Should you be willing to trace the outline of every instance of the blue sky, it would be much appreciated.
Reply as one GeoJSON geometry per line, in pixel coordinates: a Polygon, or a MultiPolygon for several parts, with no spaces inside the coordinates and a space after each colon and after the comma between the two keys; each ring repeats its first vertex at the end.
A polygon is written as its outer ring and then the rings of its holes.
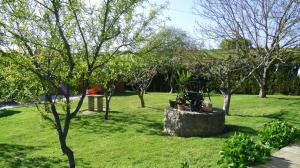
{"type": "MultiPolygon", "coordinates": [[[[200,17],[193,14],[194,1],[196,0],[150,0],[148,1],[152,4],[153,3],[159,5],[168,3],[168,8],[162,11],[164,12],[160,15],[164,18],[167,17],[171,20],[166,21],[166,25],[171,26],[182,29],[183,30],[187,32],[192,38],[198,39],[202,36],[194,29],[197,27],[196,20],[199,22],[199,21],[204,22],[200,17]]],[[[207,39],[203,40],[202,38],[202,41],[204,41],[205,46],[209,48],[215,48],[217,47],[217,43],[211,40],[207,40],[207,39]]],[[[90,0],[90,1],[95,3],[98,0],[90,0]]],[[[207,24],[209,23],[205,23],[203,24],[207,24]]]]}
{"type": "MultiPolygon", "coordinates": [[[[187,32],[193,38],[197,39],[201,38],[201,34],[195,30],[197,26],[196,21],[201,22],[203,22],[203,24],[208,24],[210,23],[205,23],[204,20],[194,14],[193,15],[194,0],[151,0],[151,3],[162,4],[166,3],[167,1],[169,5],[167,9],[163,11],[162,16],[170,18],[170,20],[166,22],[167,25],[182,29],[183,30],[187,32]]],[[[216,48],[218,45],[215,41],[206,39],[204,42],[205,46],[209,48],[216,48]]]]}
{"type": "MultiPolygon", "coordinates": [[[[169,0],[168,3],[168,9],[166,9],[163,13],[163,15],[169,17],[171,21],[167,21],[167,25],[168,25],[180,28],[186,31],[191,34],[194,34],[194,29],[196,25],[195,23],[197,16],[194,15],[192,9],[193,11],[193,0],[169,0]]],[[[159,4],[161,4],[167,1],[156,0],[153,1],[159,4]]]]}

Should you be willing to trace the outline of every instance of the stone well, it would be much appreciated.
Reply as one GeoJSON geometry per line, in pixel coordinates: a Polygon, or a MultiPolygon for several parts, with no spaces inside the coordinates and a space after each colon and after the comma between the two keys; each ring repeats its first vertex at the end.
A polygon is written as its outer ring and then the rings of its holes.
{"type": "Polygon", "coordinates": [[[215,108],[214,107],[213,112],[206,113],[208,112],[203,112],[179,111],[174,108],[169,107],[165,109],[164,130],[164,132],[169,134],[172,135],[183,137],[202,136],[210,136],[219,134],[223,132],[225,124],[225,115],[224,111],[220,109],[215,108]]]}

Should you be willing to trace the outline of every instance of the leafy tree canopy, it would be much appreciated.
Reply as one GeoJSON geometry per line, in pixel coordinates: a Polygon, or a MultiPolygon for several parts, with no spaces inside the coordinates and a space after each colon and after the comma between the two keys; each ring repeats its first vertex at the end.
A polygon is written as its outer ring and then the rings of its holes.
{"type": "Polygon", "coordinates": [[[234,38],[232,39],[226,39],[222,40],[222,42],[220,43],[220,47],[221,49],[230,50],[238,48],[236,47],[243,48],[251,48],[252,44],[251,41],[243,38],[234,38]]]}

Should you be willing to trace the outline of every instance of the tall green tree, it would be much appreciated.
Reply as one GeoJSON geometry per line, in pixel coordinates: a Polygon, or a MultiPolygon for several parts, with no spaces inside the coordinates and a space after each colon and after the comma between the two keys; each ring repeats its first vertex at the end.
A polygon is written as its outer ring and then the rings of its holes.
{"type": "Polygon", "coordinates": [[[15,66],[13,64],[10,60],[3,58],[0,53],[0,70],[1,68],[0,75],[0,102],[3,102],[3,105],[5,105],[5,102],[11,102],[26,103],[31,102],[34,97],[34,95],[38,95],[40,93],[39,91],[40,86],[36,81],[35,83],[36,78],[29,72],[24,71],[24,69],[19,69],[15,66]]]}
{"type": "Polygon", "coordinates": [[[140,102],[140,105],[143,109],[146,105],[145,104],[144,96],[147,90],[151,83],[153,78],[157,73],[158,65],[157,67],[157,62],[152,58],[148,56],[150,55],[145,56],[144,54],[140,56],[136,54],[135,55],[131,55],[131,56],[128,63],[128,69],[126,75],[127,80],[130,85],[132,88],[137,94],[139,98],[140,102]]]}
{"type": "Polygon", "coordinates": [[[105,99],[105,114],[104,119],[108,121],[108,117],[110,108],[110,104],[113,93],[117,85],[121,83],[126,81],[125,78],[127,70],[127,66],[122,58],[124,56],[120,56],[120,57],[110,60],[102,69],[98,69],[92,74],[91,78],[91,82],[94,83],[99,84],[104,93],[105,99]]]}
{"type": "Polygon", "coordinates": [[[217,88],[222,94],[224,98],[223,109],[226,115],[230,115],[230,111],[231,97],[239,88],[257,69],[261,64],[254,68],[252,67],[251,58],[249,59],[247,53],[242,53],[236,54],[236,50],[211,50],[209,51],[205,50],[201,50],[195,53],[197,54],[192,54],[188,55],[186,62],[188,68],[192,71],[194,75],[199,75],[197,76],[204,77],[208,82],[209,80],[209,85],[213,85],[212,88],[217,88]],[[236,56],[239,55],[239,57],[236,56]]]}
{"type": "Polygon", "coordinates": [[[214,81],[217,87],[220,91],[222,94],[224,98],[223,107],[224,112],[225,110],[226,115],[230,115],[230,108],[231,98],[232,96],[237,90],[245,80],[246,80],[253,74],[256,69],[252,69],[252,67],[248,63],[249,60],[245,58],[237,58],[234,56],[230,56],[223,58],[214,57],[210,56],[210,57],[203,61],[206,70],[207,70],[209,80],[210,80],[214,81]]]}
{"type": "Polygon", "coordinates": [[[250,41],[239,36],[238,38],[228,39],[226,39],[222,40],[219,47],[222,49],[227,50],[234,50],[238,48],[251,48],[252,46],[252,45],[251,41],[250,41]]]}
{"type": "Polygon", "coordinates": [[[155,54],[159,57],[160,61],[159,67],[158,71],[165,76],[166,81],[169,83],[170,91],[171,94],[174,91],[176,75],[177,70],[183,68],[182,59],[184,59],[184,51],[191,49],[189,48],[191,43],[190,38],[186,32],[180,29],[172,27],[164,27],[153,38],[160,42],[160,47],[156,49],[152,52],[155,54]]]}
{"type": "Polygon", "coordinates": [[[134,91],[136,91],[139,98],[141,107],[144,108],[145,106],[144,96],[148,87],[149,87],[154,77],[158,72],[158,71],[162,70],[167,63],[171,56],[173,56],[171,52],[174,52],[171,45],[178,42],[178,40],[174,38],[170,38],[172,30],[162,28],[156,33],[152,34],[149,38],[149,40],[135,47],[135,52],[130,53],[127,58],[128,60],[128,68],[126,77],[128,82],[131,86],[134,91]]]}
{"type": "Polygon", "coordinates": [[[74,153],[67,144],[67,139],[71,121],[78,113],[83,103],[92,73],[97,69],[102,67],[112,58],[118,54],[120,50],[128,49],[128,46],[138,43],[144,40],[144,36],[151,34],[151,26],[158,13],[158,9],[152,10],[147,14],[141,10],[135,10],[138,8],[142,8],[143,0],[102,0],[92,4],[86,1],[76,0],[21,0],[9,1],[3,0],[0,4],[0,31],[2,35],[2,42],[0,45],[1,56],[9,59],[21,70],[29,72],[35,76],[36,80],[41,86],[39,91],[45,95],[45,111],[49,111],[52,116],[46,118],[52,122],[56,129],[62,152],[68,157],[68,166],[72,168],[75,167],[74,153]],[[83,86],[80,92],[80,99],[73,105],[71,102],[70,96],[75,93],[79,85],[83,86]],[[65,98],[60,103],[55,97],[60,94],[65,98]],[[63,110],[56,107],[61,103],[65,104],[63,110]],[[110,54],[101,60],[106,53],[110,54]],[[13,50],[16,54],[10,54],[13,50]]]}

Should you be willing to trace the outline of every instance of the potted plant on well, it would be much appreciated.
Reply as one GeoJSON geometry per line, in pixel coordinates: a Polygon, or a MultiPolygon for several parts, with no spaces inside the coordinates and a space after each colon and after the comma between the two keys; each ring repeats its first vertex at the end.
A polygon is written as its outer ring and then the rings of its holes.
{"type": "Polygon", "coordinates": [[[198,91],[199,92],[193,91],[189,91],[187,94],[187,99],[190,105],[189,104],[190,110],[191,111],[196,112],[200,112],[202,111],[203,97],[203,93],[198,91]]]}
{"type": "Polygon", "coordinates": [[[207,94],[208,100],[204,100],[202,103],[202,108],[204,112],[212,112],[213,110],[212,102],[210,96],[209,92],[207,89],[207,94]]]}
{"type": "Polygon", "coordinates": [[[185,87],[187,82],[191,76],[192,75],[191,72],[187,71],[181,71],[183,72],[177,71],[178,78],[177,80],[178,88],[178,92],[176,100],[178,110],[182,111],[185,110],[186,100],[187,96],[186,87],[185,87]]]}
{"type": "Polygon", "coordinates": [[[186,100],[186,96],[184,95],[186,95],[184,91],[180,92],[179,92],[176,99],[177,109],[181,111],[184,111],[185,110],[186,100]]]}
{"type": "Polygon", "coordinates": [[[175,100],[169,100],[169,103],[170,107],[175,108],[177,107],[177,101],[175,100]]]}

